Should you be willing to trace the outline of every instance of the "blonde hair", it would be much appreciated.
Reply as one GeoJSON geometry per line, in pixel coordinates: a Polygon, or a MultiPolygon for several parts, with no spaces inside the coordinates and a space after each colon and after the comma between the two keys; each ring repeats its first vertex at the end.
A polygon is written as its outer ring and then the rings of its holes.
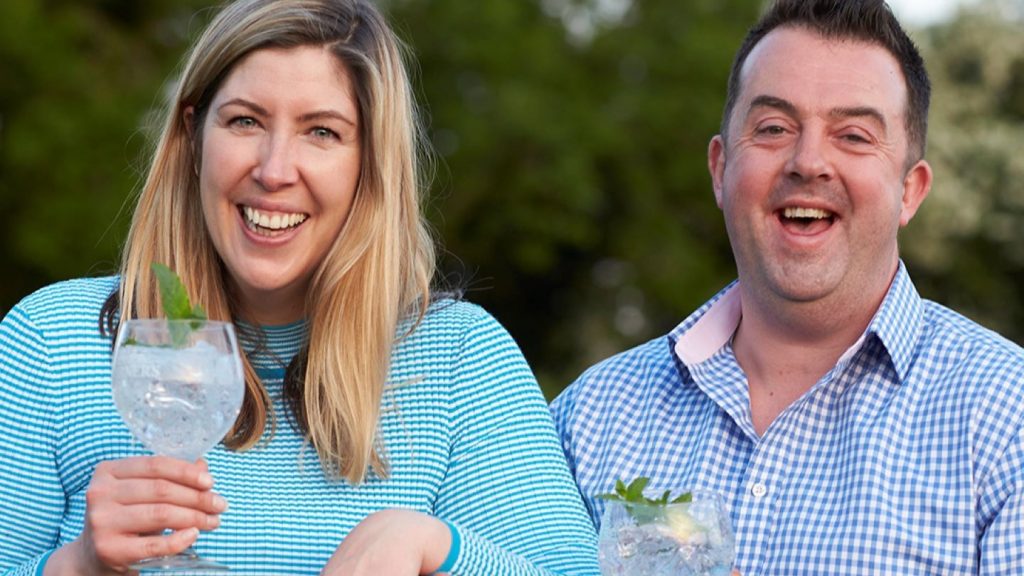
{"type": "MultiPolygon", "coordinates": [[[[257,49],[319,45],[329,49],[352,79],[357,101],[362,152],[360,176],[348,221],[313,276],[306,304],[308,344],[288,373],[298,370],[289,415],[315,448],[326,473],[358,484],[370,470],[386,476],[387,464],[377,435],[380,408],[399,322],[409,314],[421,319],[429,303],[435,259],[433,242],[420,210],[421,181],[418,164],[426,155],[399,41],[368,0],[237,0],[218,13],[191,50],[156,146],[150,169],[139,196],[123,254],[120,285],[115,306],[120,318],[160,316],[158,290],[149,268],[151,262],[163,262],[179,273],[194,301],[202,305],[212,319],[246,318],[232,294],[230,281],[207,232],[200,202],[198,178],[203,120],[216,91],[240,59],[257,49]],[[185,117],[190,106],[196,113],[185,117]]],[[[235,450],[249,449],[263,436],[267,421],[276,426],[269,397],[250,363],[246,360],[246,393],[242,412],[224,444],[235,450]]]]}

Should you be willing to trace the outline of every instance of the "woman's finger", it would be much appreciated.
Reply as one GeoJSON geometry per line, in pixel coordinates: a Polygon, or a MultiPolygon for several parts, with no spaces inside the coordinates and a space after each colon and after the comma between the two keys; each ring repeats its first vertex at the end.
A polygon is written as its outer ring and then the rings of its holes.
{"type": "Polygon", "coordinates": [[[132,505],[152,503],[170,504],[203,512],[209,514],[218,514],[227,509],[227,503],[220,495],[208,490],[199,490],[164,479],[129,479],[118,482],[116,486],[116,493],[112,495],[120,505],[132,505]]]}
{"type": "Polygon", "coordinates": [[[151,503],[121,507],[117,514],[103,519],[95,517],[94,522],[97,528],[116,533],[133,534],[159,533],[165,529],[180,530],[195,528],[205,531],[213,530],[219,526],[220,518],[219,514],[208,514],[194,509],[166,504],[155,504],[151,503]]]}
{"type": "Polygon", "coordinates": [[[123,567],[147,558],[173,555],[183,551],[195,542],[198,537],[199,531],[194,528],[189,528],[166,534],[116,539],[107,539],[101,542],[96,542],[94,553],[98,561],[104,566],[117,567],[123,567]]]}
{"type": "Polygon", "coordinates": [[[213,479],[208,470],[205,461],[201,460],[192,463],[164,456],[146,456],[142,457],[133,457],[120,460],[103,462],[96,467],[96,475],[105,474],[120,480],[137,478],[162,479],[200,490],[210,490],[213,486],[213,479]]]}

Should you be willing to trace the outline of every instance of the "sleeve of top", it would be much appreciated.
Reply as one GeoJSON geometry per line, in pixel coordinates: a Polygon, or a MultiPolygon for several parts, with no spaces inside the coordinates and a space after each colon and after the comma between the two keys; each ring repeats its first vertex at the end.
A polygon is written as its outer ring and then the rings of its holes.
{"type": "Polygon", "coordinates": [[[549,408],[555,425],[556,433],[558,437],[571,474],[575,475],[575,460],[572,448],[571,433],[569,419],[574,407],[575,395],[575,386],[571,385],[565,389],[551,403],[549,408]]]}
{"type": "Polygon", "coordinates": [[[462,538],[462,548],[449,573],[460,576],[543,575],[590,575],[598,573],[595,534],[566,465],[543,396],[528,365],[510,335],[490,316],[480,309],[464,335],[453,369],[452,427],[453,431],[449,470],[435,505],[435,514],[453,525],[462,538]]]}
{"type": "Polygon", "coordinates": [[[0,531],[0,575],[28,575],[42,572],[42,566],[57,544],[59,529],[66,502],[66,497],[57,470],[56,457],[57,420],[55,415],[58,399],[46,341],[29,316],[19,307],[14,307],[0,323],[0,445],[0,521],[3,527],[0,531]]]}
{"type": "Polygon", "coordinates": [[[979,574],[985,576],[1020,574],[1024,563],[1024,429],[1018,429],[997,464],[986,474],[981,486],[979,498],[979,511],[983,518],[991,518],[987,525],[980,527],[983,531],[980,539],[979,574]]]}

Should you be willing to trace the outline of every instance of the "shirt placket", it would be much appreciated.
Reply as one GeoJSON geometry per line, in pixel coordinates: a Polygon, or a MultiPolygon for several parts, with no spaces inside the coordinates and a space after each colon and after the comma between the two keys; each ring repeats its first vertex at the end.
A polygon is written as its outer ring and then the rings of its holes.
{"type": "Polygon", "coordinates": [[[743,550],[737,552],[746,555],[743,564],[754,574],[766,574],[771,561],[771,553],[786,489],[785,481],[786,439],[783,435],[773,435],[769,438],[758,440],[748,466],[741,490],[740,504],[741,508],[740,521],[736,528],[738,541],[747,543],[743,550]]]}
{"type": "Polygon", "coordinates": [[[755,574],[771,574],[777,572],[773,567],[778,552],[774,542],[781,519],[786,513],[786,493],[789,485],[808,471],[791,465],[791,454],[810,449],[808,445],[825,439],[796,434],[798,430],[807,430],[806,421],[810,417],[824,418],[822,411],[831,412],[836,400],[847,380],[844,376],[850,363],[851,353],[847,355],[803,396],[781,413],[759,441],[750,462],[745,503],[749,502],[757,521],[749,524],[757,532],[743,535],[760,544],[756,548],[755,574]],[[801,444],[800,437],[805,439],[801,444]]]}
{"type": "MultiPolygon", "coordinates": [[[[746,377],[727,347],[707,361],[690,367],[690,374],[694,381],[726,415],[723,419],[750,442],[742,454],[735,454],[739,457],[749,455],[747,465],[736,470],[737,474],[719,478],[731,504],[737,538],[737,565],[742,565],[746,570],[760,565],[764,550],[764,538],[771,536],[772,502],[775,497],[772,487],[777,485],[777,472],[771,465],[778,448],[769,444],[762,444],[755,433],[751,419],[746,377]]],[[[718,476],[722,471],[707,471],[713,476],[718,476]]]]}

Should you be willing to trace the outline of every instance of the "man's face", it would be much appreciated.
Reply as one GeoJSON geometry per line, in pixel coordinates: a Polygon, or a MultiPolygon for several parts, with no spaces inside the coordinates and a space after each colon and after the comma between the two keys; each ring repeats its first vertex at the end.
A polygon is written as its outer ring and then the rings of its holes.
{"type": "Polygon", "coordinates": [[[827,40],[804,28],[788,27],[773,30],[752,50],[741,71],[741,91],[729,120],[727,140],[717,135],[709,146],[709,161],[717,202],[722,209],[742,284],[774,303],[829,300],[848,307],[869,298],[877,303],[887,289],[898,262],[896,232],[911,219],[930,187],[931,169],[922,160],[907,170],[908,143],[905,116],[908,95],[898,62],[881,46],[854,41],[827,40]]]}

